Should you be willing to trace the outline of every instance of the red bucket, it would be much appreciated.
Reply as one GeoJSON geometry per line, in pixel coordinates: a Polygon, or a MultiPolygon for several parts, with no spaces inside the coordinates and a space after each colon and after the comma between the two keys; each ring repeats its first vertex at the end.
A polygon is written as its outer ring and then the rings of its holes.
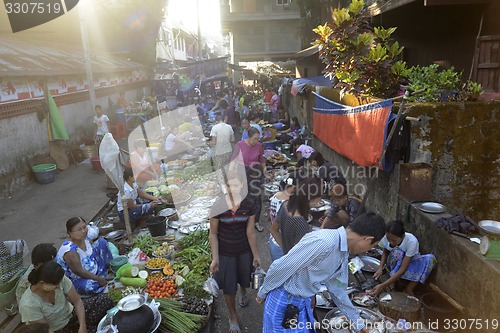
{"type": "Polygon", "coordinates": [[[99,172],[103,172],[104,170],[101,165],[100,161],[100,157],[98,156],[96,157],[92,157],[91,160],[93,170],[99,172]]]}

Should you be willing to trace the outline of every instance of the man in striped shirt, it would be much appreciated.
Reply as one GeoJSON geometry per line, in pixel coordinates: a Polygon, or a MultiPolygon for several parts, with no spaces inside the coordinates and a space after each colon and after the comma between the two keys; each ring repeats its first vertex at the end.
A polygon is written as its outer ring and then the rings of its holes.
{"type": "Polygon", "coordinates": [[[353,331],[366,332],[363,321],[349,299],[346,291],[348,284],[348,259],[349,253],[356,254],[366,252],[376,245],[384,235],[386,226],[382,217],[374,213],[366,213],[357,217],[347,228],[341,227],[337,229],[324,229],[306,234],[286,255],[273,262],[268,271],[263,285],[258,291],[257,302],[262,303],[266,300],[263,323],[263,333],[286,332],[282,324],[288,304],[292,304],[297,307],[299,311],[297,320],[291,323],[295,332],[315,332],[311,301],[322,288],[326,287],[336,304],[346,316],[353,331]]]}

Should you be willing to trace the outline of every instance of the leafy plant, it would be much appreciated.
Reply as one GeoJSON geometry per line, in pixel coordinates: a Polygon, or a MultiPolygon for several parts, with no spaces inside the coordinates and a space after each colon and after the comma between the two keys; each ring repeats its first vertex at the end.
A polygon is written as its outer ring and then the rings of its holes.
{"type": "Polygon", "coordinates": [[[479,83],[471,81],[467,81],[462,87],[462,89],[459,93],[461,100],[473,101],[477,101],[481,94],[484,92],[482,87],[479,83]]]}
{"type": "Polygon", "coordinates": [[[365,15],[364,0],[352,0],[348,8],[335,9],[332,15],[333,22],[320,25],[313,30],[318,36],[313,44],[319,45],[320,49],[319,57],[325,65],[324,73],[336,82],[335,86],[340,87],[342,94],[351,93],[357,96],[361,94],[368,94],[374,96],[387,97],[394,96],[399,88],[399,81],[406,68],[406,63],[398,59],[404,48],[397,42],[393,42],[391,37],[397,28],[370,27],[369,16],[365,15]]]}
{"type": "Polygon", "coordinates": [[[408,88],[416,91],[417,90],[425,89],[425,92],[416,96],[410,97],[410,101],[425,102],[443,102],[457,100],[457,93],[460,89],[459,85],[461,80],[462,72],[456,72],[453,67],[445,70],[439,70],[439,65],[435,64],[427,66],[414,66],[405,71],[403,75],[408,79],[408,88]]]}

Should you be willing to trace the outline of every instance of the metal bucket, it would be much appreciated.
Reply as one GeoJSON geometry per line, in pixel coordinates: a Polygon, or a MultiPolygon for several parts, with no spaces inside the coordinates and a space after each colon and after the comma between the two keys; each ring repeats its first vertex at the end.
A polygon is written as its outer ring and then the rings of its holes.
{"type": "Polygon", "coordinates": [[[266,274],[266,273],[261,267],[257,267],[257,268],[254,273],[253,272],[251,276],[252,284],[252,289],[258,290],[262,285],[263,285],[266,274]]]}

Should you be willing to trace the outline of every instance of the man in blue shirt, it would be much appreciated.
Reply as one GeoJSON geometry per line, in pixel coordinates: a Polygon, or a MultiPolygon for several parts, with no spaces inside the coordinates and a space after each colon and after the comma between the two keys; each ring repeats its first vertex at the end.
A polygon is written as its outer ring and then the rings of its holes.
{"type": "Polygon", "coordinates": [[[348,259],[349,253],[356,254],[363,253],[374,247],[384,237],[386,226],[382,217],[374,213],[366,213],[357,217],[347,228],[341,227],[337,229],[324,229],[306,234],[286,255],[273,262],[268,271],[263,286],[258,290],[257,302],[261,303],[265,302],[263,325],[263,333],[286,332],[282,324],[288,305],[291,304],[298,308],[298,316],[296,320],[291,322],[294,332],[315,332],[311,301],[322,288],[326,287],[336,304],[346,316],[353,331],[367,332],[364,328],[365,324],[347,296],[348,276],[348,259]]]}

